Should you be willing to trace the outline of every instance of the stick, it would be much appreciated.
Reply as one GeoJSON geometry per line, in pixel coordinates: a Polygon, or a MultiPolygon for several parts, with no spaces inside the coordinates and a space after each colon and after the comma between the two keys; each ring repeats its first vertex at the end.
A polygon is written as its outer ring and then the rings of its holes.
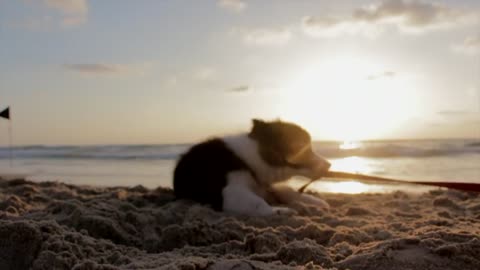
{"type": "MultiPolygon", "coordinates": [[[[403,184],[413,184],[433,186],[439,187],[443,187],[451,189],[455,189],[465,191],[476,192],[480,192],[480,183],[467,183],[445,182],[438,182],[416,181],[411,181],[380,177],[360,174],[343,172],[327,171],[323,177],[343,179],[347,179],[366,180],[371,181],[392,183],[403,184]]],[[[301,187],[298,191],[301,193],[313,182],[320,179],[315,179],[310,181],[301,187]]]]}

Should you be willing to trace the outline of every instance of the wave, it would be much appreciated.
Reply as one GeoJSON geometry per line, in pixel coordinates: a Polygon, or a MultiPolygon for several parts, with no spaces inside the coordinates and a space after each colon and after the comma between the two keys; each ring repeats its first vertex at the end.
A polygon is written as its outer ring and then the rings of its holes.
{"type": "Polygon", "coordinates": [[[316,151],[326,157],[338,158],[343,157],[356,156],[360,157],[381,158],[408,157],[418,158],[423,157],[434,157],[447,156],[467,154],[480,154],[480,149],[421,149],[413,147],[389,146],[384,146],[380,147],[351,149],[340,150],[336,149],[322,150],[316,151]]]}
{"type": "Polygon", "coordinates": [[[480,147],[480,142],[471,142],[469,143],[464,144],[468,147],[480,147]]]}
{"type": "Polygon", "coordinates": [[[402,141],[380,142],[368,142],[360,143],[358,147],[351,149],[341,149],[337,146],[333,145],[316,145],[316,151],[326,157],[335,158],[354,156],[362,157],[379,158],[412,157],[412,158],[452,156],[470,154],[480,154],[480,142],[473,142],[470,140],[432,140],[430,141],[402,141]]]}
{"type": "MultiPolygon", "coordinates": [[[[188,146],[186,145],[129,145],[125,146],[111,145],[103,145],[101,146],[36,146],[14,147],[12,152],[14,158],[48,159],[88,159],[111,160],[170,160],[175,159],[182,153],[187,150],[188,146]]],[[[5,159],[10,157],[10,150],[7,148],[0,148],[0,159],[5,159]]]]}
{"type": "MultiPolygon", "coordinates": [[[[171,144],[167,145],[111,145],[89,146],[52,146],[36,145],[16,147],[13,148],[13,157],[25,159],[56,159],[123,160],[175,160],[192,145],[187,144],[171,144]]],[[[368,142],[360,143],[359,147],[351,149],[341,149],[338,142],[314,142],[315,151],[326,158],[339,158],[352,156],[376,158],[385,158],[408,157],[416,158],[429,157],[437,157],[470,154],[480,154],[480,142],[476,141],[454,140],[449,141],[403,141],[381,142],[368,142]]],[[[0,159],[8,159],[10,155],[10,149],[1,146],[0,151],[0,159]]]]}

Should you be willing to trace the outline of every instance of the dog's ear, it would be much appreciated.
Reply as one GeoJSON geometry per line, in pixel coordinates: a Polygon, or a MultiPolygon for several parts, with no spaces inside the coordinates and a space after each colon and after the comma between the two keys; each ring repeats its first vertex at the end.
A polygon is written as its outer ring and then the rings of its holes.
{"type": "Polygon", "coordinates": [[[266,122],[262,121],[264,120],[256,119],[252,119],[253,126],[254,128],[256,127],[260,127],[266,125],[266,122]]]}
{"type": "Polygon", "coordinates": [[[252,119],[253,126],[251,131],[250,134],[251,137],[256,139],[260,139],[266,138],[270,136],[270,131],[269,124],[266,122],[262,120],[258,119],[252,119]]]}

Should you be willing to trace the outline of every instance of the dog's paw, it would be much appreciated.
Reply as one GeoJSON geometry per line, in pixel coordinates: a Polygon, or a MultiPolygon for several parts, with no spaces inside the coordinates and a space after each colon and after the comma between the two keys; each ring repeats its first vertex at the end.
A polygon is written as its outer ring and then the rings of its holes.
{"type": "Polygon", "coordinates": [[[297,214],[297,211],[293,209],[286,207],[272,207],[273,213],[273,214],[280,215],[293,215],[297,214]]]}
{"type": "Polygon", "coordinates": [[[330,208],[330,206],[326,201],[314,196],[307,194],[302,194],[301,197],[301,201],[304,203],[317,206],[318,207],[328,209],[330,208]]]}

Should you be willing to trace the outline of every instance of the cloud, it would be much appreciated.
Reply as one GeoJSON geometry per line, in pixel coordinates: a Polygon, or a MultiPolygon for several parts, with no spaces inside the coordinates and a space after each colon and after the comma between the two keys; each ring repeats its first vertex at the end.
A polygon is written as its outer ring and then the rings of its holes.
{"type": "Polygon", "coordinates": [[[217,71],[213,68],[209,67],[202,67],[193,72],[193,78],[202,81],[211,81],[216,79],[218,74],[217,75],[217,71]]]}
{"type": "Polygon", "coordinates": [[[474,98],[476,98],[478,96],[480,99],[480,86],[476,87],[474,86],[470,86],[472,87],[467,88],[466,92],[467,96],[474,98]]]}
{"type": "Polygon", "coordinates": [[[166,87],[176,87],[178,85],[179,81],[179,79],[177,75],[173,74],[174,75],[167,76],[169,77],[165,79],[163,83],[166,87]]]}
{"type": "Polygon", "coordinates": [[[463,43],[453,45],[453,47],[452,47],[455,52],[467,54],[479,54],[480,52],[480,35],[475,35],[477,36],[470,36],[464,39],[463,43]]]}
{"type": "Polygon", "coordinates": [[[87,21],[88,11],[88,6],[86,0],[44,0],[44,5],[48,8],[55,10],[60,13],[62,18],[61,25],[65,27],[74,26],[82,24],[87,21]]]}
{"type": "Polygon", "coordinates": [[[219,0],[218,2],[217,0],[217,5],[222,8],[233,12],[237,12],[238,13],[243,11],[247,8],[247,4],[245,1],[241,0],[219,0]]]}
{"type": "Polygon", "coordinates": [[[390,22],[405,30],[412,28],[412,30],[419,29],[442,27],[459,22],[463,20],[471,14],[466,11],[450,7],[437,3],[428,3],[416,0],[417,1],[395,0],[387,0],[377,5],[373,5],[358,9],[354,12],[353,17],[355,20],[373,23],[386,23],[390,22]]]}
{"type": "Polygon", "coordinates": [[[84,74],[89,75],[118,75],[127,74],[144,75],[146,70],[148,69],[150,65],[149,63],[137,64],[124,65],[116,64],[92,63],[78,63],[74,64],[66,64],[62,67],[67,70],[84,74]]]}
{"type": "Polygon", "coordinates": [[[117,65],[107,64],[65,64],[64,67],[65,68],[72,71],[88,74],[112,74],[119,73],[123,68],[117,65]]]}
{"type": "Polygon", "coordinates": [[[229,92],[235,92],[237,93],[250,91],[251,89],[251,87],[247,85],[239,85],[241,86],[234,87],[226,90],[229,92]]]}
{"type": "Polygon", "coordinates": [[[59,27],[68,28],[80,25],[86,23],[88,18],[88,12],[89,10],[87,0],[26,0],[20,3],[25,4],[24,9],[33,10],[33,12],[25,12],[32,15],[25,17],[20,17],[6,23],[9,27],[29,30],[34,31],[48,31],[59,27]]]}
{"type": "Polygon", "coordinates": [[[384,71],[384,72],[376,74],[369,75],[366,79],[369,80],[375,80],[385,78],[391,78],[395,76],[396,74],[395,72],[391,71],[384,71]]]}
{"type": "Polygon", "coordinates": [[[478,114],[479,112],[472,111],[460,110],[452,110],[448,111],[440,111],[436,113],[443,116],[470,116],[478,114]]]}
{"type": "Polygon", "coordinates": [[[373,25],[355,21],[350,19],[345,19],[337,17],[327,16],[321,17],[307,16],[302,18],[301,23],[301,28],[304,33],[308,36],[316,38],[326,38],[335,37],[348,34],[362,34],[368,36],[375,36],[382,30],[377,26],[373,25]]]}
{"type": "Polygon", "coordinates": [[[388,26],[392,26],[401,32],[406,33],[419,33],[431,30],[445,29],[468,23],[478,22],[479,18],[479,13],[463,9],[451,7],[438,3],[424,2],[417,0],[385,0],[377,4],[371,4],[367,6],[355,9],[352,13],[345,16],[309,16],[302,18],[301,27],[304,33],[313,37],[333,37],[346,34],[352,34],[377,35],[383,31],[388,26]]]}
{"type": "Polygon", "coordinates": [[[243,36],[243,40],[245,44],[252,46],[281,46],[287,44],[291,40],[292,34],[290,30],[286,28],[281,29],[271,28],[273,29],[263,28],[259,28],[255,29],[234,29],[233,32],[238,32],[243,36]]]}
{"type": "Polygon", "coordinates": [[[7,23],[8,27],[15,29],[24,29],[32,31],[46,31],[50,29],[55,25],[55,21],[52,16],[51,16],[45,15],[47,16],[39,17],[33,17],[24,19],[20,19],[13,21],[11,21],[7,23]]]}

